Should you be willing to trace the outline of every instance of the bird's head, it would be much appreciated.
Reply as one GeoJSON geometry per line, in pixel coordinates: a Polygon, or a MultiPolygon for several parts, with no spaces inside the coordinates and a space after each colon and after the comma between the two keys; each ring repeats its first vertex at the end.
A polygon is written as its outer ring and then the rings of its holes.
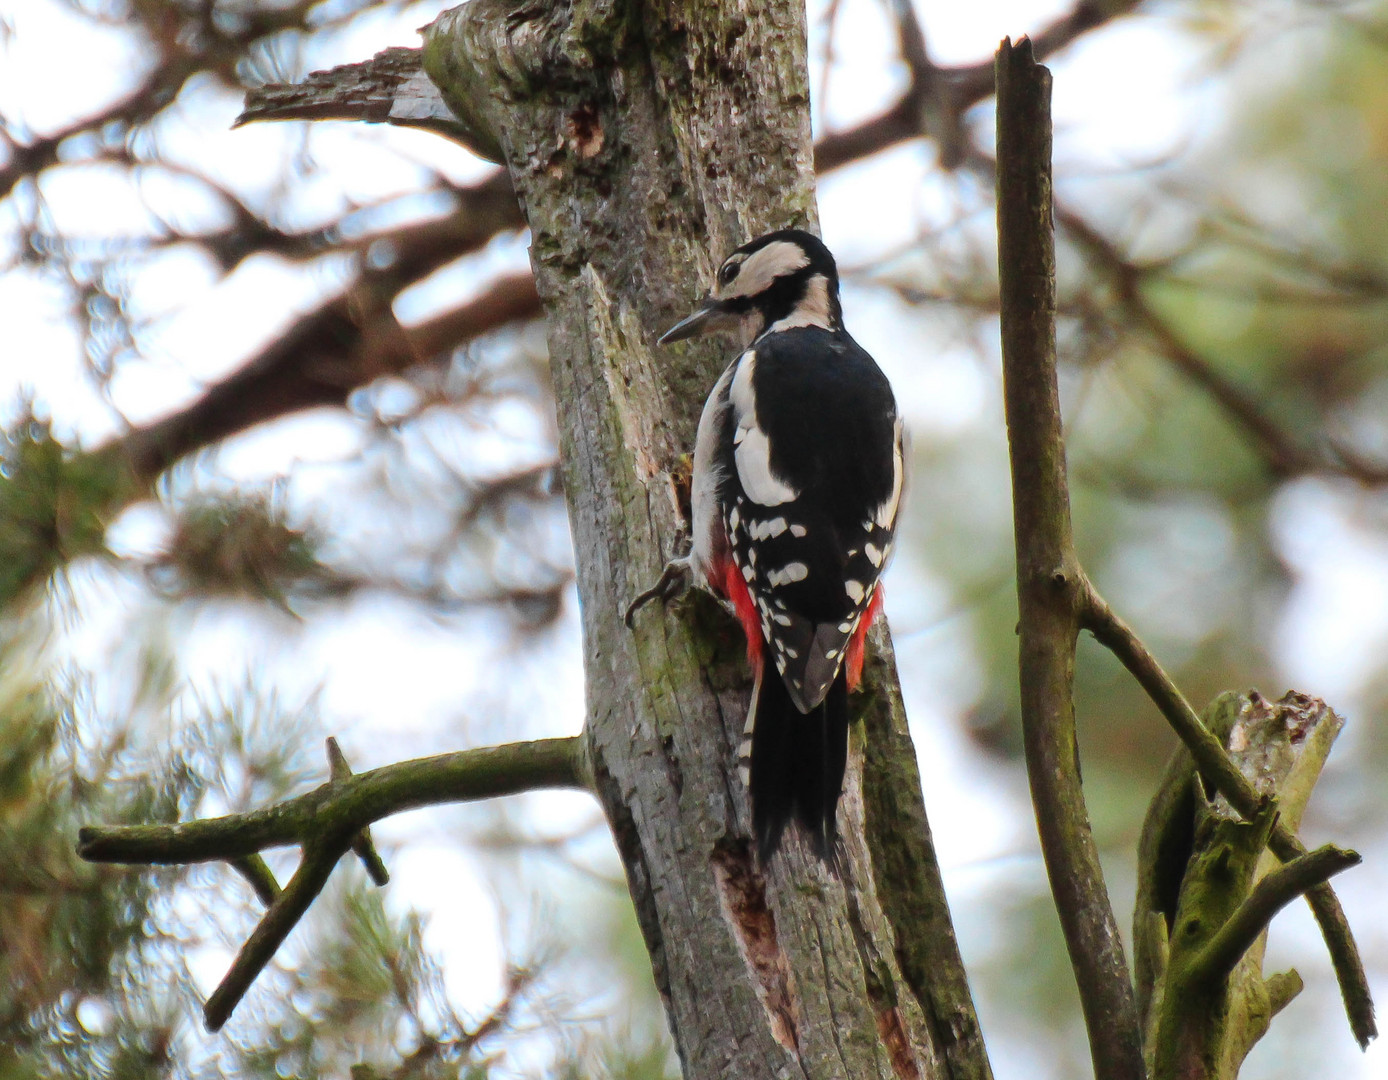
{"type": "Polygon", "coordinates": [[[745,347],[765,332],[811,325],[837,331],[842,326],[837,270],[832,254],[818,238],[802,230],[782,230],[761,236],[732,252],[719,268],[713,290],[696,311],[669,329],[658,341],[665,344],[716,331],[738,331],[745,347]]]}

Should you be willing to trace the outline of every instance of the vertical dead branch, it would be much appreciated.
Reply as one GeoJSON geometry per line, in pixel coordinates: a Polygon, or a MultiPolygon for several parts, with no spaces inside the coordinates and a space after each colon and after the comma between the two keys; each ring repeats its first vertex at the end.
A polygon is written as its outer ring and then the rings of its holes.
{"type": "Polygon", "coordinates": [[[1086,593],[1072,538],[1055,358],[1055,278],[1051,180],[1050,71],[1034,61],[1031,44],[1025,37],[1015,47],[1006,39],[997,53],[997,183],[1004,394],[1012,474],[1019,611],[1021,708],[1026,762],[1043,854],[1080,994],[1096,1075],[1107,1080],[1141,1080],[1144,1072],[1136,1004],[1090,826],[1080,780],[1072,690],[1076,640],[1086,593]]]}

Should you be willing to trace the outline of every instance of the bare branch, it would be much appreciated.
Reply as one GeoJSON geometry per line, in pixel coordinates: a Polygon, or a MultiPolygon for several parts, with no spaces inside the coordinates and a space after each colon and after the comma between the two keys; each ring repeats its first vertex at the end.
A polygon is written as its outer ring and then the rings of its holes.
{"type": "MultiPolygon", "coordinates": [[[[370,829],[366,826],[351,839],[350,848],[358,857],[371,880],[378,887],[384,887],[389,881],[389,873],[371,838],[370,829]]],[[[351,768],[335,737],[329,736],[326,741],[326,745],[331,777],[334,782],[344,781],[352,776],[351,768]]]]}
{"type": "Polygon", "coordinates": [[[267,966],[280,946],[322,890],[338,861],[350,845],[350,840],[339,833],[306,842],[300,864],[287,886],[277,895],[250,936],[242,946],[227,973],[204,1005],[204,1025],[211,1033],[220,1030],[261,971],[267,966]]]}
{"type": "Polygon", "coordinates": [[[213,387],[189,407],[126,435],[103,448],[103,453],[126,457],[138,475],[148,481],[181,458],[260,423],[316,406],[342,406],[354,389],[384,375],[401,372],[490,331],[539,314],[539,301],[529,274],[500,278],[471,302],[411,329],[400,326],[389,305],[395,291],[383,295],[362,285],[304,317],[238,371],[213,387]]]}
{"type": "Polygon", "coordinates": [[[256,121],[323,120],[357,121],[426,129],[457,141],[489,161],[500,160],[499,148],[488,144],[479,132],[462,123],[446,104],[436,85],[423,73],[420,49],[391,47],[369,60],[315,72],[299,83],[275,83],[248,90],[243,110],[234,123],[235,128],[256,121]]]}
{"type": "Polygon", "coordinates": [[[174,864],[223,860],[251,855],[272,847],[301,844],[324,832],[346,831],[350,835],[385,817],[423,806],[496,797],[540,788],[589,787],[580,736],[529,741],[463,751],[397,763],[328,782],[310,792],[274,806],[222,817],[168,825],[88,826],[79,830],[77,854],[88,861],[147,864],[174,864]]]}
{"type": "MultiPolygon", "coordinates": [[[[912,77],[905,94],[881,113],[851,128],[824,135],[815,146],[815,165],[820,174],[838,168],[914,138],[933,137],[940,139],[942,164],[949,168],[961,161],[962,142],[959,137],[964,113],[994,92],[994,64],[986,62],[960,67],[938,67],[928,62],[922,39],[917,43],[914,14],[902,10],[910,5],[897,4],[896,9],[903,56],[912,77]]],[[[1088,31],[1133,11],[1141,0],[1080,0],[1071,12],[1041,30],[1033,39],[1033,51],[1039,61],[1047,58],[1088,31]]]]}
{"type": "Polygon", "coordinates": [[[228,864],[248,882],[264,906],[269,907],[280,894],[281,889],[273,873],[258,853],[228,860],[228,864]]]}
{"type": "Polygon", "coordinates": [[[1080,994],[1096,1075],[1113,1080],[1143,1080],[1145,1074],[1136,1001],[1088,819],[1078,765],[1073,696],[1075,645],[1084,598],[1083,577],[1073,545],[1056,368],[1054,313],[1055,271],[1051,208],[1051,73],[1034,61],[1030,44],[1024,37],[1015,47],[1005,39],[997,54],[998,122],[997,187],[1004,392],[1012,477],[1019,610],[1021,709],[1026,762],[1043,855],[1080,994]]]}
{"type": "Polygon", "coordinates": [[[87,826],[79,831],[77,851],[87,861],[150,864],[184,863],[226,860],[250,882],[268,909],[203,1009],[207,1029],[218,1030],[321,891],[337,862],[350,850],[357,851],[376,885],[383,885],[388,877],[366,831],[371,823],[401,811],[440,803],[476,800],[544,788],[593,789],[582,735],[470,750],[398,763],[354,776],[334,739],[327,740],[331,779],[314,791],[271,807],[223,817],[169,825],[87,826]],[[258,852],[290,843],[302,845],[301,863],[287,886],[280,891],[258,852]]]}
{"type": "Polygon", "coordinates": [[[1164,359],[1200,388],[1239,427],[1276,476],[1284,477],[1312,472],[1342,475],[1367,484],[1388,484],[1388,467],[1357,458],[1347,451],[1327,453],[1297,443],[1249,392],[1240,387],[1180,339],[1171,326],[1147,300],[1142,290],[1147,271],[1125,258],[1118,248],[1080,215],[1059,205],[1056,210],[1056,221],[1092,263],[1111,280],[1118,300],[1131,320],[1149,335],[1164,359]]]}

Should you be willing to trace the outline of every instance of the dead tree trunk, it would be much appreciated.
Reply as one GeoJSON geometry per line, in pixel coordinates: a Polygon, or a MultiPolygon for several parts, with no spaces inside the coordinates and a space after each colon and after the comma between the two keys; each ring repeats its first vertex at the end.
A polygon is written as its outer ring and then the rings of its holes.
{"type": "Polygon", "coordinates": [[[512,0],[477,0],[444,15],[426,34],[424,67],[452,109],[483,143],[500,147],[532,232],[532,264],[545,308],[582,609],[591,765],[623,862],[687,1078],[770,1077],[879,1078],[988,1076],[988,1068],[943,899],[885,635],[857,710],[865,715],[845,803],[851,872],[841,883],[793,841],[764,878],[750,852],[747,801],[733,765],[746,707],[748,679],[735,626],[702,597],[639,615],[634,634],[622,622],[624,603],[654,578],[678,541],[681,459],[691,449],[698,409],[728,357],[716,344],[678,353],[653,348],[654,335],[690,309],[723,253],[768,228],[816,225],[802,5],[778,0],[747,14],[729,5],[573,3],[528,6],[512,0]]]}

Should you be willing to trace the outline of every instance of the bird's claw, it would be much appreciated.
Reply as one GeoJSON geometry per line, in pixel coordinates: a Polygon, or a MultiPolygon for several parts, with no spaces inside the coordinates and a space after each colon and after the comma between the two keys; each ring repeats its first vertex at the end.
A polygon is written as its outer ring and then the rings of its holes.
{"type": "Polygon", "coordinates": [[[635,614],[640,608],[653,599],[658,599],[664,604],[681,595],[689,586],[692,573],[691,559],[687,556],[668,562],[655,585],[639,594],[633,599],[626,611],[624,620],[628,629],[632,627],[635,614]]]}

